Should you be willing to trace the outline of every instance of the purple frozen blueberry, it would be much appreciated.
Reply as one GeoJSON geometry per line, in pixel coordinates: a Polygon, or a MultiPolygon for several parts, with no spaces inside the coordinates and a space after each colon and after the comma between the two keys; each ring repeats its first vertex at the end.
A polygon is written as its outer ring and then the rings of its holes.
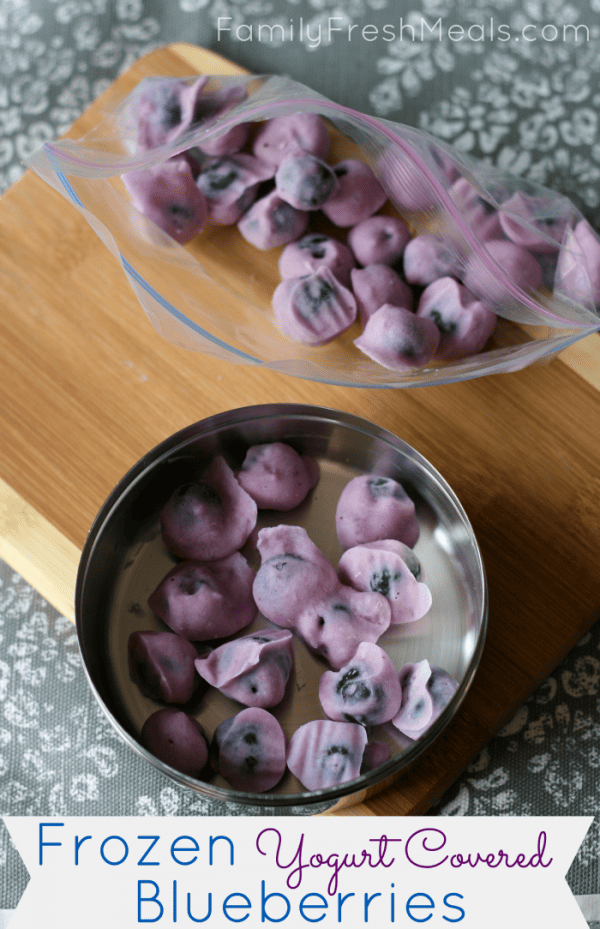
{"type": "MultiPolygon", "coordinates": [[[[381,156],[377,164],[379,174],[386,186],[391,201],[402,211],[425,211],[436,207],[437,200],[435,190],[429,176],[424,173],[417,159],[391,145],[381,156]]],[[[432,164],[426,166],[433,169],[439,172],[440,167],[445,175],[448,170],[444,157],[431,146],[429,150],[432,164]],[[437,162],[435,168],[433,162],[437,162]]]]}
{"type": "Polygon", "coordinates": [[[311,540],[303,527],[281,525],[276,527],[261,529],[258,535],[258,547],[263,562],[256,575],[253,586],[253,593],[256,604],[265,617],[278,626],[292,628],[299,614],[308,602],[318,599],[325,599],[337,589],[339,583],[335,569],[311,540]]]}
{"type": "Polygon", "coordinates": [[[360,269],[351,270],[351,283],[363,327],[372,315],[385,304],[402,307],[408,310],[412,310],[413,302],[413,293],[411,289],[392,268],[385,264],[372,264],[360,269]]]}
{"type": "Polygon", "coordinates": [[[148,603],[157,616],[178,634],[192,641],[205,641],[233,635],[250,624],[258,613],[252,594],[252,586],[255,574],[239,551],[226,558],[208,563],[191,562],[180,563],[169,572],[150,597],[148,603]]]}
{"type": "Polygon", "coordinates": [[[501,204],[499,215],[500,224],[506,236],[516,244],[530,249],[536,253],[551,254],[557,251],[563,238],[567,223],[566,216],[556,217],[556,198],[552,199],[528,196],[520,191],[501,204]]]}
{"type": "Polygon", "coordinates": [[[350,288],[350,273],[355,266],[354,256],[349,248],[339,241],[321,233],[309,233],[297,241],[286,246],[281,255],[279,263],[279,269],[282,279],[297,278],[315,271],[322,267],[327,267],[344,287],[350,288]]]}
{"type": "MultiPolygon", "coordinates": [[[[243,101],[247,95],[246,89],[241,83],[223,87],[215,91],[204,95],[197,101],[192,124],[194,128],[207,126],[214,120],[224,114],[234,106],[243,101]]],[[[241,122],[224,131],[217,134],[212,139],[207,139],[198,143],[198,148],[207,155],[217,157],[228,156],[239,152],[247,142],[250,132],[250,123],[241,122]]]]}
{"type": "Polygon", "coordinates": [[[226,696],[248,706],[266,708],[280,703],[284,696],[287,682],[293,666],[293,647],[291,631],[279,630],[262,630],[226,643],[205,656],[196,658],[195,665],[199,675],[212,686],[217,688],[226,696]]]}
{"type": "Polygon", "coordinates": [[[328,597],[309,599],[297,618],[294,627],[296,633],[312,651],[326,660],[332,668],[338,670],[348,663],[362,642],[375,642],[390,626],[390,604],[381,594],[374,592],[360,592],[339,583],[337,587],[328,597]]]}
{"type": "Polygon", "coordinates": [[[238,222],[238,228],[242,236],[251,244],[261,250],[268,250],[285,245],[296,240],[305,232],[308,222],[308,214],[293,207],[279,196],[276,189],[254,203],[238,222]]]}
{"type": "MultiPolygon", "coordinates": [[[[187,130],[205,125],[245,98],[247,90],[240,84],[220,88],[215,91],[207,91],[208,77],[203,76],[190,83],[180,79],[162,78],[145,81],[131,99],[129,107],[129,116],[133,119],[138,145],[143,150],[151,149],[174,140],[187,130]]],[[[242,123],[199,146],[207,154],[218,156],[237,152],[244,146],[249,134],[249,124],[242,123]]]]}
{"type": "Polygon", "coordinates": [[[370,740],[365,747],[361,768],[361,774],[369,772],[373,770],[388,761],[391,756],[391,749],[389,745],[381,741],[375,740],[370,740]]]}
{"type": "Polygon", "coordinates": [[[474,252],[467,262],[463,280],[465,287],[477,298],[487,304],[492,308],[506,302],[506,281],[529,293],[537,291],[542,284],[542,270],[540,265],[528,250],[509,241],[492,240],[485,243],[488,262],[474,252]],[[495,264],[499,268],[500,274],[493,270],[495,264]]]}
{"type": "Polygon", "coordinates": [[[354,159],[347,159],[335,165],[333,171],[337,180],[337,186],[323,206],[323,212],[332,223],[339,227],[346,228],[353,226],[369,218],[385,204],[387,196],[370,167],[362,161],[354,159]]]}
{"type": "Polygon", "coordinates": [[[341,580],[358,590],[370,590],[381,593],[391,604],[391,624],[401,624],[416,621],[426,614],[430,607],[432,600],[429,588],[424,584],[417,581],[408,565],[399,554],[384,547],[378,547],[378,543],[372,543],[367,546],[358,546],[348,549],[339,561],[338,574],[341,580]]]}
{"type": "Polygon", "coordinates": [[[497,322],[497,315],[483,303],[476,300],[468,290],[452,278],[446,277],[433,282],[422,293],[417,310],[417,317],[431,320],[437,327],[440,333],[439,345],[436,351],[436,357],[442,360],[454,360],[473,355],[481,351],[496,328],[497,322]]]}
{"type": "Polygon", "coordinates": [[[139,631],[131,634],[128,641],[128,661],[130,678],[138,687],[144,696],[173,704],[183,704],[188,702],[200,683],[195,671],[194,662],[198,656],[196,650],[190,641],[174,633],[159,631],[139,631]]]}
{"type": "Polygon", "coordinates": [[[417,316],[413,313],[401,307],[383,304],[368,320],[362,334],[354,342],[357,348],[377,363],[391,370],[406,371],[425,367],[435,355],[440,339],[440,334],[436,325],[429,319],[417,316]]]}
{"type": "Polygon", "coordinates": [[[336,528],[339,541],[344,549],[377,541],[382,537],[387,540],[397,540],[412,548],[419,538],[419,527],[414,504],[400,484],[391,478],[374,474],[357,476],[347,484],[341,494],[336,508],[336,528]]]}
{"type": "Polygon", "coordinates": [[[396,715],[400,707],[402,693],[397,671],[388,656],[378,645],[368,642],[361,642],[350,662],[336,672],[328,671],[321,676],[319,687],[319,698],[324,711],[332,719],[358,723],[365,726],[376,725],[389,721],[396,715]]]}
{"type": "Polygon", "coordinates": [[[410,233],[406,224],[397,217],[378,215],[363,221],[352,228],[349,233],[347,241],[358,263],[364,266],[375,264],[382,264],[393,265],[400,259],[406,245],[410,239],[410,233]]]}
{"type": "Polygon", "coordinates": [[[188,161],[180,158],[169,160],[148,169],[126,173],[121,178],[136,208],[164,231],[181,244],[189,242],[203,230],[208,216],[208,209],[205,197],[197,187],[188,161]]]}
{"type": "Polygon", "coordinates": [[[381,551],[386,551],[391,552],[399,556],[404,562],[413,576],[418,581],[423,581],[424,577],[423,569],[420,561],[412,548],[394,539],[385,539],[362,543],[362,548],[370,548],[381,551]]]}
{"type": "Polygon", "coordinates": [[[201,97],[209,78],[204,76],[198,78],[191,84],[180,79],[162,78],[150,79],[141,83],[130,99],[128,113],[134,124],[138,146],[143,150],[151,150],[176,138],[191,124],[197,99],[201,97]]]}
{"type": "Polygon", "coordinates": [[[253,144],[253,155],[272,165],[278,166],[286,156],[299,150],[311,153],[322,159],[327,157],[331,143],[329,132],[320,115],[309,113],[298,113],[287,116],[275,117],[260,126],[255,136],[253,144]]]}
{"type": "Polygon", "coordinates": [[[461,265],[460,257],[454,248],[442,236],[429,233],[425,233],[411,239],[404,250],[403,261],[404,274],[409,284],[425,286],[440,278],[448,276],[459,276],[461,265]]]}
{"type": "Polygon", "coordinates": [[[253,202],[261,182],[272,176],[272,170],[252,156],[241,153],[225,157],[212,159],[207,162],[196,182],[198,188],[206,199],[210,222],[219,225],[230,225],[236,223],[253,202]]]}
{"type": "Polygon", "coordinates": [[[167,708],[156,711],[146,720],[141,731],[141,741],[145,748],[163,762],[178,771],[189,776],[199,778],[208,761],[208,749],[203,728],[197,720],[180,710],[167,708]]]}
{"type": "Polygon", "coordinates": [[[239,550],[244,544],[255,526],[257,518],[257,506],[253,499],[241,488],[231,469],[221,456],[216,456],[199,480],[179,487],[173,494],[161,512],[161,525],[163,541],[167,548],[177,556],[196,561],[210,561],[219,560],[239,550]]]}
{"type": "Polygon", "coordinates": [[[311,274],[282,281],[273,293],[272,303],[275,316],[279,325],[286,336],[302,344],[317,345],[325,344],[346,330],[355,320],[357,312],[356,302],[352,293],[340,283],[326,267],[320,267],[311,274]]]}
{"type": "Polygon", "coordinates": [[[400,672],[399,678],[402,691],[402,703],[399,711],[391,722],[405,735],[415,741],[431,727],[449,703],[458,688],[458,682],[444,670],[436,666],[431,666],[426,659],[416,664],[406,664],[400,672]]]}
{"type": "Polygon", "coordinates": [[[283,776],[286,766],[286,744],[284,732],[275,717],[262,708],[251,707],[223,722],[216,728],[211,745],[211,754],[219,772],[235,790],[257,793],[265,792],[276,786],[283,776]]]}
{"type": "Polygon", "coordinates": [[[321,208],[334,190],[337,183],[335,174],[329,165],[324,161],[309,153],[297,152],[287,156],[279,165],[275,176],[276,190],[281,198],[299,210],[312,211],[321,208]]]}
{"type": "Polygon", "coordinates": [[[289,511],[300,504],[317,482],[319,475],[319,467],[313,459],[300,455],[289,445],[278,442],[249,447],[237,479],[240,485],[255,501],[259,509],[274,509],[280,511],[289,511]]]}
{"type": "Polygon", "coordinates": [[[576,227],[568,236],[560,252],[556,271],[555,288],[558,292],[575,301],[600,308],[600,240],[597,234],[586,220],[580,220],[576,227]]]}
{"type": "Polygon", "coordinates": [[[465,224],[478,240],[485,242],[492,240],[503,240],[503,233],[497,208],[480,195],[479,191],[465,178],[460,177],[452,186],[449,191],[450,196],[459,209],[462,218],[465,224]]]}
{"type": "Polygon", "coordinates": [[[289,769],[306,789],[312,791],[335,787],[359,776],[367,739],[364,727],[353,723],[324,720],[314,720],[298,728],[290,740],[287,755],[287,764],[289,769]]]}

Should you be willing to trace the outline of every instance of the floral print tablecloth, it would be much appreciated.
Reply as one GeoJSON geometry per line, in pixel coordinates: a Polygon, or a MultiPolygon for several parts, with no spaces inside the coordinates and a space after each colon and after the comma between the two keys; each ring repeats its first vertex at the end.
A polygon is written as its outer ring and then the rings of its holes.
{"type": "MultiPolygon", "coordinates": [[[[23,158],[67,128],[122,70],[154,48],[178,40],[207,46],[259,73],[286,73],[345,105],[426,129],[470,154],[552,187],[570,196],[593,224],[600,228],[600,0],[588,0],[578,5],[560,0],[395,0],[0,0],[0,192],[21,176],[23,158]]],[[[0,562],[0,814],[181,814],[230,812],[181,789],[145,765],[119,741],[94,701],[82,670],[73,627],[20,578],[0,562]]],[[[432,812],[436,815],[596,815],[600,805],[600,626],[596,626],[480,755],[432,812]]],[[[576,894],[600,894],[600,832],[594,823],[568,876],[576,894]]],[[[26,872],[3,830],[0,834],[0,909],[15,907],[26,881],[26,872]]]]}

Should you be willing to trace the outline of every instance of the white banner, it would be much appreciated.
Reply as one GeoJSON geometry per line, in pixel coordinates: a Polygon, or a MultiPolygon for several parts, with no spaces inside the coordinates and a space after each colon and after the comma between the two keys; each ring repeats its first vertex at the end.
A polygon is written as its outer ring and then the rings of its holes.
{"type": "Polygon", "coordinates": [[[593,817],[527,818],[398,818],[392,817],[304,818],[272,817],[140,818],[67,818],[5,817],[5,822],[32,878],[11,920],[9,929],[82,929],[138,929],[143,926],[187,928],[202,925],[217,929],[241,923],[258,929],[273,924],[298,929],[317,923],[324,927],[400,927],[404,929],[426,923],[429,929],[508,929],[586,929],[587,924],[564,878],[593,817]]]}

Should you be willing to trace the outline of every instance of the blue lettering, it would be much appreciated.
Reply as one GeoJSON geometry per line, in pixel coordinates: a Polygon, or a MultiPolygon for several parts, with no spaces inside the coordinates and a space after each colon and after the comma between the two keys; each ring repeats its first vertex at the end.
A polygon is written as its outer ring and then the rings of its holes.
{"type": "Polygon", "coordinates": [[[239,909],[251,909],[251,902],[245,894],[233,892],[223,901],[223,912],[226,918],[231,921],[237,923],[242,922],[248,919],[250,913],[246,913],[243,917],[236,918],[230,915],[228,911],[230,909],[236,910],[239,909]],[[228,902],[236,897],[241,898],[246,902],[236,904],[228,902]]]}
{"type": "Polygon", "coordinates": [[[138,898],[137,919],[138,923],[157,922],[163,917],[164,908],[159,899],[159,886],[154,881],[148,880],[138,880],[138,898]],[[142,903],[155,903],[159,908],[158,916],[145,918],[142,917],[142,903]],[[154,892],[153,896],[147,897],[141,896],[142,887],[145,883],[153,886],[154,892]]]}
{"type": "Polygon", "coordinates": [[[200,847],[195,839],[192,837],[184,835],[176,838],[172,843],[170,852],[173,860],[180,865],[185,866],[192,864],[197,860],[197,855],[186,861],[182,861],[176,855],[188,852],[198,852],[200,847]],[[186,839],[193,843],[191,847],[179,846],[178,843],[186,839]]]}
{"type": "Polygon", "coordinates": [[[261,922],[269,921],[270,922],[282,922],[289,916],[291,908],[290,902],[286,896],[278,892],[274,892],[265,896],[265,883],[264,879],[261,883],[261,922]],[[271,917],[266,912],[266,905],[267,901],[275,897],[278,897],[284,901],[286,906],[286,913],[280,917],[271,917]]]}
{"type": "Polygon", "coordinates": [[[422,918],[413,915],[411,911],[413,909],[433,909],[435,905],[433,899],[428,894],[422,893],[416,893],[410,897],[406,904],[406,911],[410,919],[416,922],[426,922],[432,918],[432,913],[422,918]],[[426,898],[427,903],[413,903],[412,901],[419,897],[426,898]]]}
{"type": "Polygon", "coordinates": [[[309,893],[302,898],[299,904],[300,915],[307,921],[313,923],[319,922],[324,919],[326,914],[322,913],[319,917],[313,918],[305,914],[304,910],[307,909],[313,910],[314,909],[328,909],[328,902],[320,893],[309,893]],[[305,902],[312,897],[318,898],[319,903],[310,903],[305,902]]]}
{"type": "Polygon", "coordinates": [[[450,893],[445,896],[443,901],[445,906],[446,906],[450,909],[459,911],[460,915],[458,917],[452,918],[448,916],[442,916],[443,920],[450,922],[457,922],[461,921],[465,916],[465,912],[463,908],[459,906],[449,903],[448,901],[450,897],[456,897],[461,899],[464,899],[463,895],[456,893],[450,893]]]}
{"type": "Polygon", "coordinates": [[[364,920],[366,924],[369,920],[369,916],[368,912],[371,902],[376,898],[381,896],[381,893],[376,893],[370,896],[365,893],[364,896],[364,920]]]}
{"type": "Polygon", "coordinates": [[[128,856],[129,849],[126,841],[120,836],[114,835],[106,838],[102,843],[100,849],[100,853],[103,860],[108,864],[114,866],[122,864],[128,856]],[[105,854],[104,850],[107,843],[112,840],[116,840],[121,842],[124,848],[123,856],[119,860],[113,861],[108,859],[105,854]]]}
{"type": "Polygon", "coordinates": [[[141,835],[136,837],[141,840],[151,840],[151,843],[138,861],[138,866],[159,866],[160,862],[156,861],[146,861],[147,857],[159,840],[160,836],[153,836],[141,835]]]}
{"type": "Polygon", "coordinates": [[[46,826],[51,827],[64,826],[64,823],[40,823],[38,828],[39,836],[39,865],[43,866],[43,847],[56,846],[61,846],[62,842],[43,842],[43,828],[46,826]]]}
{"type": "Polygon", "coordinates": [[[190,907],[191,905],[191,895],[189,892],[187,895],[187,915],[193,922],[198,923],[205,922],[211,917],[212,913],[212,895],[209,891],[208,898],[208,911],[205,917],[197,918],[192,915],[190,907]]]}
{"type": "Polygon", "coordinates": [[[80,839],[78,836],[75,836],[75,866],[78,866],[79,862],[79,849],[84,842],[92,838],[89,834],[80,839]]]}
{"type": "Polygon", "coordinates": [[[342,919],[341,913],[342,907],[346,900],[350,898],[355,896],[355,893],[349,893],[343,896],[338,893],[338,923],[341,923],[342,919]]]}
{"type": "Polygon", "coordinates": [[[224,840],[229,843],[230,847],[230,865],[233,866],[234,864],[234,847],[232,842],[229,837],[220,835],[220,836],[213,837],[211,836],[209,840],[209,864],[212,865],[213,863],[213,846],[216,842],[220,840],[224,840]]]}

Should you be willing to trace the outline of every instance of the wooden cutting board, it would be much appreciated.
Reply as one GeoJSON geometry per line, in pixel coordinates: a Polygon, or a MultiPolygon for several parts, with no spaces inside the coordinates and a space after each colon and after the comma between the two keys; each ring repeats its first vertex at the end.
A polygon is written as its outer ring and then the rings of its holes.
{"type": "MultiPolygon", "coordinates": [[[[456,720],[406,777],[347,812],[351,814],[415,814],[425,812],[593,622],[600,605],[600,335],[589,337],[550,363],[521,371],[447,386],[402,390],[360,390],[314,384],[257,369],[232,365],[174,347],[156,335],[128,285],[120,267],[75,209],[30,172],[0,199],[0,358],[0,555],[71,619],[77,560],[89,526],[112,487],[144,453],[178,429],[226,409],[272,401],[312,403],[358,414],[397,434],[421,452],[444,475],[459,496],[474,526],[487,570],[490,595],[489,633],[480,668],[456,720]]],[[[143,77],[151,74],[232,73],[237,69],[218,55],[179,44],[153,53],[135,64],[75,125],[70,135],[77,137],[97,123],[111,96],[125,94],[143,77]]]]}

